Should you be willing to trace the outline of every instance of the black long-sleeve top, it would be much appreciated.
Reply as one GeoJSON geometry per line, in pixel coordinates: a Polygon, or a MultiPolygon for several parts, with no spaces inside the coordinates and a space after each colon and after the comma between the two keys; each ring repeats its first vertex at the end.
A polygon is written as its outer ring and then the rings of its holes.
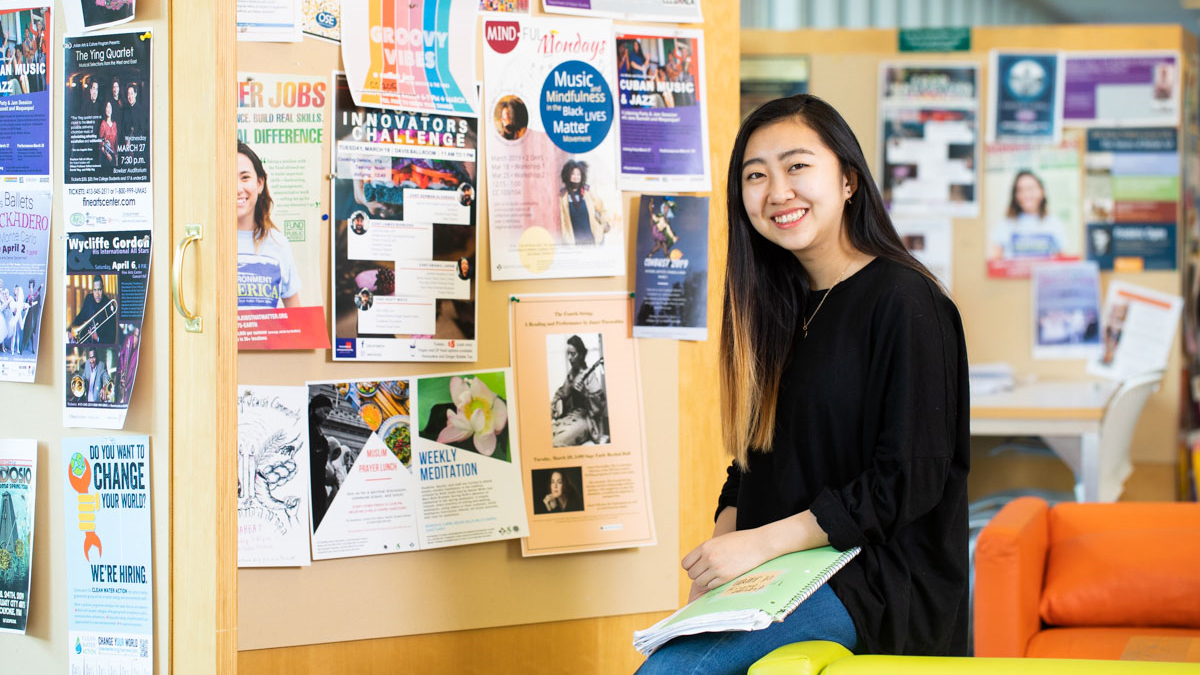
{"type": "MultiPolygon", "coordinates": [[[[854,275],[834,286],[804,337],[798,327],[778,397],[774,443],[770,452],[751,451],[746,474],[731,464],[717,510],[736,505],[738,530],[753,528],[811,509],[834,549],[843,550],[860,545],[863,552],[828,582],[853,619],[859,638],[859,652],[900,654],[965,655],[967,650],[968,575],[967,476],[969,465],[969,396],[964,335],[957,307],[929,280],[909,267],[878,257],[854,275]]],[[[806,316],[820,303],[824,290],[809,293],[806,316]]]]}

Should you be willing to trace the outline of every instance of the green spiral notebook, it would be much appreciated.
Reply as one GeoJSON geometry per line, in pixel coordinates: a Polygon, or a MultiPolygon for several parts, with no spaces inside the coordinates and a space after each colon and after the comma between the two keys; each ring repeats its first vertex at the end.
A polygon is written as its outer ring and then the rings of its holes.
{"type": "Polygon", "coordinates": [[[857,547],[842,552],[828,546],[786,554],[767,562],[733,580],[711,590],[651,627],[634,633],[634,646],[640,652],[648,655],[672,638],[704,632],[736,630],[758,630],[783,619],[824,584],[861,550],[857,547]]]}

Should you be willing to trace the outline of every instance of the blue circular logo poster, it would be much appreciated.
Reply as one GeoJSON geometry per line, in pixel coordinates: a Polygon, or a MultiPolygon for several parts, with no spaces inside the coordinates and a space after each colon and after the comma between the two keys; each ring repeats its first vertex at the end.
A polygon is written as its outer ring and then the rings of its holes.
{"type": "Polygon", "coordinates": [[[593,66],[583,61],[573,60],[561,63],[550,72],[543,84],[540,100],[541,119],[546,132],[554,144],[569,153],[578,154],[593,150],[606,138],[613,121],[613,98],[610,88],[601,73],[593,66]]]}

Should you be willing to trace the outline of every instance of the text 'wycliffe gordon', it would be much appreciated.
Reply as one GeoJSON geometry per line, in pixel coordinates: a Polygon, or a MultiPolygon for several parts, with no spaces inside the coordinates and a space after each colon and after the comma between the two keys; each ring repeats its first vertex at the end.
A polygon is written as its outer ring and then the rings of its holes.
{"type": "Polygon", "coordinates": [[[104,249],[148,249],[150,245],[150,235],[125,237],[117,237],[111,238],[101,235],[94,235],[86,238],[69,238],[67,242],[68,249],[72,251],[78,251],[104,249]]]}

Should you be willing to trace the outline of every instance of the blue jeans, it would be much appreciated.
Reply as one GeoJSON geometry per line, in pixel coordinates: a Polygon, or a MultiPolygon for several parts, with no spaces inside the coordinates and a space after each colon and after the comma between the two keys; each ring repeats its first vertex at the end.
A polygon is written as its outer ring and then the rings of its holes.
{"type": "Polygon", "coordinates": [[[824,585],[783,621],[755,631],[735,631],[703,633],[675,638],[655,651],[639,669],[636,675],[743,675],[753,663],[778,647],[795,642],[814,640],[834,641],[853,651],[857,640],[857,634],[851,618],[844,606],[828,585],[824,585]]]}

